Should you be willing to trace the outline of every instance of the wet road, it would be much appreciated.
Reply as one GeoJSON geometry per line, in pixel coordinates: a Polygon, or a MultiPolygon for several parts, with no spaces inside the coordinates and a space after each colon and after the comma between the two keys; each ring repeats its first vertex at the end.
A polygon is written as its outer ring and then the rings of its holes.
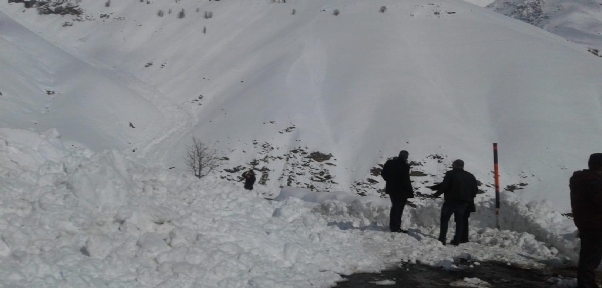
{"type": "MultiPolygon", "coordinates": [[[[421,265],[405,265],[396,269],[377,273],[360,273],[347,276],[343,276],[346,280],[338,283],[337,288],[404,287],[414,288],[447,287],[486,287],[523,288],[558,288],[557,284],[547,280],[551,278],[576,278],[576,268],[568,268],[524,269],[500,263],[487,262],[472,266],[474,268],[466,267],[472,263],[457,264],[461,269],[453,271],[440,268],[421,265]],[[490,284],[484,284],[471,286],[461,282],[464,278],[477,278],[490,284]]],[[[601,280],[602,275],[598,275],[596,279],[601,280]]]]}

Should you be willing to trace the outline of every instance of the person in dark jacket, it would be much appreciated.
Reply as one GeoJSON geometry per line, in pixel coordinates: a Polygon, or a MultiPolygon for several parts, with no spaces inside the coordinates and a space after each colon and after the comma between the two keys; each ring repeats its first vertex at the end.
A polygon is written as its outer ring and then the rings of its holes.
{"type": "MultiPolygon", "coordinates": [[[[468,243],[469,241],[469,223],[470,213],[476,212],[476,206],[474,200],[478,191],[477,187],[477,191],[473,193],[472,200],[468,202],[468,204],[465,211],[464,212],[464,216],[462,217],[463,223],[463,228],[459,243],[468,243]]],[[[429,187],[432,190],[436,191],[441,190],[441,186],[443,182],[429,187]]]]}
{"type": "Polygon", "coordinates": [[[476,178],[470,173],[464,170],[464,161],[457,159],[452,164],[452,170],[446,172],[442,183],[429,187],[430,189],[438,191],[431,197],[436,198],[444,193],[444,203],[442,207],[440,219],[440,234],[438,239],[444,246],[446,243],[446,236],[448,228],[448,223],[453,213],[456,224],[456,229],[454,239],[449,243],[456,246],[461,243],[465,227],[465,220],[464,215],[469,205],[473,200],[478,190],[476,178]]]}
{"type": "Polygon", "coordinates": [[[407,230],[401,230],[401,218],[408,198],[414,198],[414,193],[409,174],[410,172],[410,168],[407,162],[409,154],[407,151],[403,150],[399,152],[399,156],[391,159],[386,162],[381,173],[381,175],[386,182],[385,192],[390,196],[392,205],[390,213],[390,232],[407,233],[407,230]]]}
{"type": "Polygon", "coordinates": [[[242,176],[243,177],[245,181],[244,188],[248,190],[253,190],[253,186],[256,180],[255,174],[253,170],[252,169],[243,173],[242,176]]]}
{"type": "Polygon", "coordinates": [[[576,171],[570,179],[570,192],[571,206],[575,224],[578,229],[581,246],[578,265],[577,288],[591,288],[598,287],[595,281],[595,271],[602,260],[602,153],[596,153],[590,155],[588,163],[588,169],[580,171],[576,171]]]}

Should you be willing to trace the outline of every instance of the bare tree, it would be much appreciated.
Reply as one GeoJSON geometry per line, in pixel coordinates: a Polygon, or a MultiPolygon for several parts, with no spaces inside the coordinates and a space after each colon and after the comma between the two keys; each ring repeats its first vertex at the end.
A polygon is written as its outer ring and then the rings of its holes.
{"type": "Polygon", "coordinates": [[[218,167],[218,163],[219,159],[215,150],[210,148],[205,144],[196,138],[192,137],[193,143],[191,146],[187,146],[185,160],[187,166],[189,171],[193,173],[196,177],[200,179],[207,175],[218,167]]]}

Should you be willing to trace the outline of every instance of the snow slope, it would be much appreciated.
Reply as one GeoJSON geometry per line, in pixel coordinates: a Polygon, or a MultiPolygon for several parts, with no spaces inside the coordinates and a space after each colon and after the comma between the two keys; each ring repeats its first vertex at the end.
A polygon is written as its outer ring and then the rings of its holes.
{"type": "MultiPolygon", "coordinates": [[[[95,112],[103,112],[91,129],[64,128],[64,117],[51,118],[36,112],[25,122],[20,114],[2,112],[3,126],[36,129],[36,122],[46,123],[38,131],[55,126],[68,140],[75,140],[95,149],[106,147],[89,135],[106,133],[104,143],[115,143],[145,161],[184,170],[182,156],[193,135],[212,144],[229,160],[222,163],[231,171],[246,170],[255,159],[263,175],[266,193],[277,193],[280,186],[293,185],[329,191],[340,190],[375,194],[384,183],[369,172],[401,149],[410,150],[410,159],[424,164],[437,155],[446,159],[421,168],[430,177],[414,179],[419,191],[424,192],[422,184],[436,180],[451,160],[461,157],[484,184],[491,186],[491,143],[499,142],[503,186],[522,184],[516,193],[526,201],[549,198],[558,210],[568,212],[567,180],[573,170],[584,168],[588,155],[599,147],[602,117],[600,111],[602,64],[583,49],[547,32],[461,1],[392,1],[365,2],[361,1],[207,1],[150,2],[118,1],[106,6],[103,1],[84,1],[79,4],[87,14],[80,16],[39,16],[34,9],[23,9],[22,4],[1,3],[2,21],[16,28],[2,28],[2,41],[12,41],[15,50],[23,49],[20,41],[50,42],[60,48],[42,49],[44,53],[56,53],[73,60],[74,70],[91,69],[111,79],[116,94],[121,101],[96,96],[101,90],[66,82],[64,90],[95,91],[82,100],[85,109],[78,109],[73,98],[59,107],[87,115],[76,122],[84,125],[95,112]],[[332,156],[329,162],[309,161],[306,155],[317,151],[332,156]],[[104,109],[93,102],[103,98],[117,107],[104,109]],[[37,35],[13,32],[19,29],[35,31],[37,35]],[[175,16],[184,8],[185,18],[175,16]],[[378,12],[381,6],[388,7],[385,13],[378,12]],[[132,122],[136,128],[127,128],[127,122],[132,122]],[[206,20],[204,12],[214,15],[206,20]],[[131,115],[144,118],[130,120],[131,115]]],[[[18,107],[35,111],[42,110],[38,101],[18,102],[25,97],[45,97],[31,91],[44,92],[40,68],[25,70],[21,83],[2,76],[2,89],[10,96],[1,96],[2,107],[18,107]]],[[[64,75],[55,67],[42,75],[55,82],[64,75]]],[[[223,173],[224,178],[235,180],[239,172],[223,173]]],[[[2,75],[11,75],[12,68],[2,64],[2,75]]],[[[42,61],[41,57],[31,56],[30,66],[42,61]]],[[[3,51],[1,61],[8,62],[11,56],[3,51]]]]}
{"type": "Polygon", "coordinates": [[[122,149],[129,146],[128,143],[147,142],[148,138],[157,134],[164,123],[164,119],[155,105],[132,90],[116,81],[108,71],[91,66],[41,38],[31,31],[18,24],[0,11],[0,44],[2,48],[0,59],[1,66],[0,73],[0,102],[0,121],[3,127],[11,127],[43,131],[53,128],[61,130],[68,139],[77,140],[96,150],[115,148],[122,149]],[[129,122],[137,123],[136,130],[129,127],[129,122]]]}

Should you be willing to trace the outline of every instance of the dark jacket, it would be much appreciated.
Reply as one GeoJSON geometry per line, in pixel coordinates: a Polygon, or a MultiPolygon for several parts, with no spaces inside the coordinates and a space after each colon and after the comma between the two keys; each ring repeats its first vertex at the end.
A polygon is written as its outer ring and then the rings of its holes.
{"type": "Polygon", "coordinates": [[[391,159],[386,162],[381,173],[381,175],[386,182],[386,193],[392,195],[400,196],[403,198],[414,198],[414,193],[409,174],[410,172],[410,168],[408,164],[401,158],[396,157],[391,159]]]}
{"type": "Polygon", "coordinates": [[[250,190],[254,189],[253,188],[253,184],[255,183],[256,179],[255,174],[248,171],[242,174],[242,178],[243,176],[245,180],[244,188],[250,190]]]}
{"type": "Polygon", "coordinates": [[[570,195],[572,211],[574,218],[574,222],[579,230],[602,230],[602,176],[599,175],[589,170],[584,170],[580,171],[576,171],[570,179],[570,195]]]}
{"type": "Polygon", "coordinates": [[[455,168],[447,172],[446,173],[442,183],[432,186],[431,189],[439,190],[433,196],[438,197],[443,193],[445,201],[464,201],[469,203],[468,211],[475,212],[474,198],[476,197],[478,190],[477,182],[474,175],[460,168],[455,168]]]}

